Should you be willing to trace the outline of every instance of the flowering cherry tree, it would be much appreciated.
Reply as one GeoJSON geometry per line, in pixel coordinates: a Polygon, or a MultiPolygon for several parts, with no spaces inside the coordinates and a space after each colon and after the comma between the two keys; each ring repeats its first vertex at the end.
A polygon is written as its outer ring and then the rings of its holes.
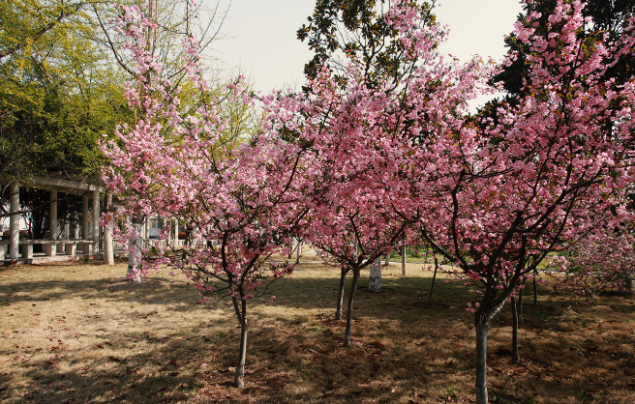
{"type": "Polygon", "coordinates": [[[415,224],[420,238],[456,265],[458,275],[481,285],[481,300],[469,308],[475,315],[477,356],[476,403],[487,404],[486,363],[487,338],[493,317],[554,248],[612,228],[630,218],[616,192],[633,183],[632,152],[634,81],[616,84],[603,73],[623,55],[633,50],[635,25],[631,22],[619,42],[608,42],[603,34],[588,29],[581,1],[558,0],[545,30],[536,30],[541,14],[534,12],[516,26],[516,34],[530,49],[525,87],[514,103],[500,105],[493,116],[476,118],[466,113],[468,99],[489,91],[485,84],[495,71],[478,57],[464,65],[443,59],[436,49],[444,34],[413,1],[395,0],[381,17],[380,27],[390,33],[390,57],[400,57],[399,62],[378,66],[353,47],[335,73],[327,64],[312,67],[304,94],[273,94],[260,99],[266,114],[261,130],[230,150],[218,146],[228,122],[220,105],[227,100],[253,101],[240,81],[228,85],[224,94],[215,93],[201,76],[196,43],[187,37],[183,45],[191,59],[186,72],[201,102],[184,106],[173,84],[153,74],[162,68],[145,50],[145,33],[155,27],[136,8],[127,9],[120,26],[137,63],[138,81],[127,86],[127,98],[138,122],[117,129],[117,138],[103,147],[114,166],[103,174],[105,183],[120,194],[122,214],[153,214],[181,219],[191,235],[182,250],[171,247],[144,252],[142,272],[162,264],[186,272],[204,296],[229,294],[241,329],[241,346],[235,381],[242,387],[248,329],[247,302],[261,293],[268,279],[276,279],[292,271],[292,265],[266,262],[274,252],[282,251],[292,236],[307,239],[322,250],[326,261],[342,268],[342,277],[353,271],[345,344],[350,344],[353,294],[361,270],[394,246],[409,225],[415,224]]]}
{"type": "Polygon", "coordinates": [[[571,248],[567,264],[567,270],[563,277],[555,277],[554,283],[558,286],[562,287],[571,292],[575,298],[593,298],[599,293],[606,290],[621,291],[635,293],[633,285],[633,272],[635,268],[635,253],[634,248],[635,242],[632,235],[626,232],[611,232],[604,231],[582,240],[571,248]]]}
{"type": "MultiPolygon", "coordinates": [[[[145,50],[146,34],[156,28],[137,7],[126,8],[120,24],[121,33],[128,38],[127,47],[136,60],[137,82],[127,84],[126,98],[138,121],[132,125],[120,125],[116,132],[116,139],[105,144],[103,150],[111,162],[111,168],[104,171],[104,182],[119,195],[121,215],[142,214],[179,219],[188,231],[188,239],[182,249],[174,245],[142,251],[142,272],[165,265],[174,270],[181,270],[191,279],[204,298],[217,295],[230,297],[241,329],[240,349],[235,376],[235,385],[243,387],[247,341],[249,300],[265,293],[267,283],[292,272],[293,264],[268,262],[273,253],[283,250],[291,237],[303,227],[308,208],[296,203],[302,190],[302,172],[312,165],[305,158],[308,148],[278,135],[288,118],[272,110],[268,110],[266,127],[271,131],[261,131],[245,139],[244,143],[228,148],[224,146],[223,137],[228,128],[228,120],[222,107],[228,101],[250,103],[252,99],[244,85],[239,80],[228,85],[223,92],[213,91],[202,75],[196,41],[190,38],[183,38],[183,47],[191,59],[186,68],[191,88],[200,102],[184,106],[173,83],[159,77],[160,65],[145,50]]],[[[124,236],[135,239],[135,228],[127,228],[124,236]]],[[[160,237],[167,241],[169,229],[160,237]]]]}
{"type": "MultiPolygon", "coordinates": [[[[385,8],[371,10],[365,5],[354,10],[346,8],[324,11],[325,3],[319,3],[310,26],[298,31],[302,39],[312,34],[309,43],[317,56],[307,67],[307,81],[304,98],[287,107],[290,113],[303,117],[303,125],[298,135],[311,145],[319,164],[308,179],[311,191],[304,194],[304,202],[311,210],[311,231],[308,235],[312,244],[322,251],[326,262],[341,267],[340,289],[336,318],[341,318],[346,274],[352,271],[353,279],[348,304],[345,345],[350,344],[353,295],[362,270],[388,251],[401,240],[408,225],[418,222],[421,207],[409,197],[414,190],[406,173],[420,168],[409,165],[413,160],[408,153],[423,154],[428,133],[446,125],[452,126],[452,110],[465,102],[485,70],[483,64],[474,62],[466,67],[444,60],[435,48],[445,35],[441,27],[431,18],[429,6],[407,1],[393,1],[385,8]],[[336,16],[339,11],[343,13],[342,34],[358,41],[336,44],[328,33],[335,29],[336,16]],[[324,50],[343,48],[346,56],[344,61],[333,60],[324,50]]],[[[425,193],[428,187],[422,186],[415,190],[420,194],[425,193]]]]}
{"type": "MultiPolygon", "coordinates": [[[[629,181],[629,163],[632,156],[628,146],[632,139],[633,80],[618,86],[611,81],[603,81],[604,73],[620,55],[633,50],[633,23],[618,43],[608,43],[603,33],[591,32],[581,12],[584,6],[581,2],[559,0],[551,16],[543,16],[534,12],[516,26],[516,35],[532,50],[527,56],[528,72],[523,93],[515,103],[499,106],[495,116],[478,120],[466,118],[460,123],[444,132],[431,132],[430,151],[441,141],[444,145],[436,156],[435,171],[419,171],[411,184],[430,187],[427,193],[416,194],[422,209],[428,208],[419,223],[420,236],[458,267],[457,273],[481,286],[481,300],[470,308],[475,317],[477,356],[477,404],[487,404],[486,365],[487,336],[493,318],[511,296],[517,293],[519,285],[556,246],[582,238],[604,226],[615,226],[628,216],[615,193],[629,181]],[[539,18],[548,18],[547,30],[537,30],[539,18]],[[614,215],[594,215],[612,210],[614,215]],[[529,255],[536,258],[528,262],[529,255]]],[[[429,167],[432,160],[412,152],[412,166],[425,164],[429,167]]],[[[510,55],[505,63],[511,63],[515,55],[510,55]]]]}

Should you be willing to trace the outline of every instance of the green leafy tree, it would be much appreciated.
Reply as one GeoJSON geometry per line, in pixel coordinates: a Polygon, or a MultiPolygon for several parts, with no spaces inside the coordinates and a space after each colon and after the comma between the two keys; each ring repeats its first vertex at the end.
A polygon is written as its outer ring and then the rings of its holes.
{"type": "MultiPolygon", "coordinates": [[[[305,66],[305,74],[313,78],[324,63],[336,71],[344,68],[346,58],[353,58],[363,61],[366,75],[371,86],[380,77],[391,77],[396,85],[410,72],[414,65],[413,60],[408,60],[403,56],[407,50],[396,34],[394,28],[384,20],[383,16],[389,5],[381,0],[317,0],[312,16],[308,17],[308,25],[304,24],[297,32],[297,37],[302,41],[307,41],[310,49],[314,52],[314,56],[305,66]]],[[[421,26],[435,24],[436,20],[432,12],[435,1],[426,2],[421,5],[421,13],[424,17],[418,22],[421,26]]]]}
{"type": "MultiPolygon", "coordinates": [[[[585,32],[578,33],[589,38],[588,46],[591,47],[596,36],[606,34],[611,42],[618,39],[623,33],[635,9],[635,0],[589,0],[582,14],[590,19],[585,32]]],[[[494,77],[493,82],[502,82],[505,90],[511,97],[507,97],[504,101],[513,102],[513,96],[519,96],[522,92],[525,78],[528,71],[526,56],[528,51],[528,45],[519,40],[513,33],[505,38],[508,54],[516,53],[517,57],[515,61],[504,69],[501,73],[494,77]]],[[[616,78],[616,84],[623,83],[634,75],[635,59],[632,54],[628,53],[620,56],[619,61],[605,72],[605,78],[616,78]]],[[[546,35],[548,22],[547,18],[554,9],[556,2],[552,0],[546,0],[537,5],[524,5],[523,13],[518,16],[518,21],[526,24],[526,16],[531,12],[542,12],[539,29],[546,35]]]]}

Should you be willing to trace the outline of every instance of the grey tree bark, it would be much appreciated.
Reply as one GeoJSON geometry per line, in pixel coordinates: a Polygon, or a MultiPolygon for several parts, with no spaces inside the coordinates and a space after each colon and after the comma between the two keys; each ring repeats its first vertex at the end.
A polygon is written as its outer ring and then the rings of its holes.
{"type": "Polygon", "coordinates": [[[302,253],[302,241],[299,239],[297,239],[297,252],[296,256],[297,256],[296,260],[296,264],[299,264],[300,262],[301,257],[302,253]]]}
{"type": "Polygon", "coordinates": [[[434,248],[433,250],[435,267],[432,281],[428,299],[428,303],[432,303],[432,297],[436,279],[438,268],[438,259],[436,255],[436,251],[434,248]]]}
{"type": "Polygon", "coordinates": [[[491,321],[479,321],[477,320],[475,325],[476,333],[476,352],[477,356],[476,379],[476,404],[488,404],[487,375],[487,337],[491,325],[491,321]]]}
{"type": "Polygon", "coordinates": [[[519,290],[519,294],[517,310],[518,316],[518,325],[522,325],[524,320],[523,303],[523,297],[524,293],[523,292],[524,288],[519,290]]]}
{"type": "Polygon", "coordinates": [[[401,256],[402,258],[402,274],[403,276],[407,276],[406,257],[406,244],[405,233],[402,240],[401,256]]]}
{"type": "Polygon", "coordinates": [[[249,324],[246,318],[246,301],[241,298],[241,309],[239,312],[237,298],[235,295],[232,299],[240,324],[241,332],[238,363],[235,370],[234,381],[236,387],[240,388],[244,387],[244,380],[247,344],[247,339],[249,324]]]}
{"type": "Polygon", "coordinates": [[[338,298],[335,316],[335,320],[340,320],[342,319],[345,288],[345,280],[348,270],[342,266],[341,270],[341,274],[340,278],[338,298]]]}
{"type": "Polygon", "coordinates": [[[289,245],[289,250],[288,259],[291,259],[293,255],[293,247],[294,245],[293,238],[292,238],[289,245]]]}
{"type": "Polygon", "coordinates": [[[512,363],[517,365],[520,361],[518,345],[518,327],[519,325],[518,310],[516,302],[516,298],[512,296],[511,299],[512,323],[512,363]]]}
{"type": "Polygon", "coordinates": [[[361,272],[357,269],[353,269],[353,278],[351,288],[349,295],[347,313],[347,321],[345,334],[344,347],[350,347],[352,323],[353,299],[356,288],[357,283],[361,272]]]}
{"type": "Polygon", "coordinates": [[[537,270],[535,267],[533,272],[534,274],[533,283],[534,301],[534,306],[537,306],[538,304],[537,285],[536,280],[537,274],[537,270]]]}
{"type": "Polygon", "coordinates": [[[476,357],[477,361],[476,368],[476,381],[475,385],[476,395],[476,404],[488,404],[487,377],[487,339],[489,331],[491,327],[491,321],[502,308],[504,304],[504,300],[496,306],[481,306],[475,314],[476,346],[476,357]]]}

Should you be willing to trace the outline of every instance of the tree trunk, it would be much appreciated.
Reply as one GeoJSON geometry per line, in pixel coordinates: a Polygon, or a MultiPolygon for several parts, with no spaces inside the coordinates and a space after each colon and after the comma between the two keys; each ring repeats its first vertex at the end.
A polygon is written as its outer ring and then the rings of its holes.
{"type": "MultiPolygon", "coordinates": [[[[246,318],[246,301],[241,299],[242,312],[239,318],[241,329],[241,335],[240,342],[238,363],[236,367],[234,379],[235,386],[238,388],[244,387],[244,383],[245,363],[247,347],[247,339],[249,324],[246,318]]],[[[237,306],[235,301],[235,306],[237,306]]],[[[233,298],[234,300],[237,298],[233,298]]]]}
{"type": "Polygon", "coordinates": [[[143,219],[133,218],[133,222],[132,222],[136,236],[135,238],[130,240],[127,275],[127,279],[131,281],[137,282],[141,282],[141,272],[140,257],[141,253],[140,249],[138,245],[139,241],[139,237],[142,231],[142,227],[143,219]]]}
{"type": "Polygon", "coordinates": [[[519,326],[518,310],[515,297],[511,297],[512,324],[512,364],[518,364],[520,360],[518,346],[518,324],[519,326]]]}
{"type": "MultiPolygon", "coordinates": [[[[520,289],[517,309],[518,319],[518,323],[519,325],[523,325],[524,318],[523,307],[523,294],[524,288],[520,289]]],[[[524,287],[524,282],[523,285],[524,287]]]]}
{"type": "Polygon", "coordinates": [[[406,257],[406,242],[405,233],[402,240],[401,258],[402,256],[402,274],[403,276],[407,276],[406,257]]]}
{"type": "Polygon", "coordinates": [[[433,249],[435,267],[432,281],[428,299],[428,303],[431,303],[432,299],[433,292],[438,269],[438,260],[436,255],[436,251],[433,249]]]}
{"type": "Polygon", "coordinates": [[[359,270],[353,270],[353,278],[351,288],[349,295],[347,317],[347,321],[345,335],[344,346],[349,348],[350,344],[351,334],[352,319],[353,303],[353,299],[356,288],[357,282],[360,275],[359,270]]]}
{"type": "Polygon", "coordinates": [[[534,267],[533,289],[534,295],[534,306],[537,306],[538,304],[537,285],[536,276],[537,278],[537,271],[534,267]]]}
{"type": "Polygon", "coordinates": [[[386,252],[385,260],[385,264],[383,265],[388,266],[390,263],[390,259],[391,253],[389,252],[387,254],[386,252]]]}
{"type": "Polygon", "coordinates": [[[491,320],[488,321],[480,320],[477,315],[475,322],[476,338],[476,354],[477,358],[476,375],[476,382],[475,386],[476,392],[476,404],[488,404],[487,377],[487,338],[491,323],[491,320]]]}
{"type": "Polygon", "coordinates": [[[293,254],[293,248],[294,242],[293,244],[293,239],[291,239],[289,247],[289,250],[288,259],[291,259],[293,254]]]}
{"type": "Polygon", "coordinates": [[[345,287],[345,281],[346,275],[348,271],[343,266],[341,269],[341,274],[339,287],[339,291],[337,305],[335,316],[335,320],[342,320],[343,307],[345,287]]]}
{"type": "Polygon", "coordinates": [[[302,243],[300,239],[298,239],[297,242],[297,252],[296,256],[297,256],[296,260],[296,264],[300,264],[300,261],[302,253],[302,243]]]}

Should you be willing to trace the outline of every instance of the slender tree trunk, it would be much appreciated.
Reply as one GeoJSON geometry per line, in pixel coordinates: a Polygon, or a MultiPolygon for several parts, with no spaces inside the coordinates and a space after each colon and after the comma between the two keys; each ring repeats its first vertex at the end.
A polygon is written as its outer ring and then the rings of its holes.
{"type": "Polygon", "coordinates": [[[347,316],[347,321],[345,334],[344,347],[350,347],[351,333],[352,319],[353,303],[353,299],[356,288],[357,282],[360,275],[359,270],[353,270],[353,278],[351,288],[349,295],[348,303],[347,316]]]}
{"type": "Polygon", "coordinates": [[[385,260],[385,264],[383,265],[388,266],[390,263],[390,259],[391,253],[389,252],[387,254],[386,252],[385,260]]]}
{"type": "Polygon", "coordinates": [[[512,324],[512,364],[518,364],[520,360],[518,346],[518,327],[519,323],[516,299],[515,297],[511,297],[512,324]]]}
{"type": "Polygon", "coordinates": [[[482,320],[477,316],[475,321],[476,339],[476,354],[477,358],[476,375],[476,382],[475,386],[476,392],[476,404],[488,404],[487,377],[487,337],[491,324],[491,320],[487,321],[482,320]]]}
{"type": "Polygon", "coordinates": [[[533,289],[534,295],[534,306],[537,306],[538,304],[537,285],[537,280],[536,282],[537,275],[537,271],[534,267],[533,289]]]}
{"type": "Polygon", "coordinates": [[[345,280],[347,272],[348,272],[346,268],[342,267],[341,270],[341,274],[339,287],[339,291],[337,305],[335,316],[335,320],[340,320],[342,319],[345,288],[345,280]]]}
{"type": "MultiPolygon", "coordinates": [[[[517,309],[518,317],[518,323],[519,325],[523,325],[524,318],[523,305],[523,294],[524,288],[520,289],[517,309]]],[[[523,285],[524,287],[524,282],[523,285]]]]}
{"type": "Polygon", "coordinates": [[[239,388],[244,387],[244,381],[245,365],[247,346],[247,339],[249,324],[246,318],[246,301],[242,299],[242,311],[240,320],[241,332],[238,363],[236,367],[234,379],[235,386],[239,388]]]}
{"type": "Polygon", "coordinates": [[[143,221],[143,217],[135,217],[131,220],[136,234],[136,238],[130,240],[127,274],[127,279],[131,281],[137,282],[141,282],[141,277],[140,268],[141,270],[140,257],[141,253],[139,245],[140,241],[139,238],[141,234],[143,221]]]}
{"type": "Polygon", "coordinates": [[[402,257],[402,274],[403,276],[407,276],[406,257],[406,238],[404,233],[402,241],[402,249],[401,253],[402,257]]]}
{"type": "Polygon", "coordinates": [[[299,264],[300,262],[301,257],[302,253],[302,243],[300,239],[298,239],[297,242],[297,252],[296,256],[297,256],[296,260],[296,264],[299,264]]]}
{"type": "Polygon", "coordinates": [[[428,303],[432,303],[432,297],[436,279],[438,268],[438,259],[436,255],[436,251],[437,250],[433,249],[434,261],[435,265],[433,277],[429,294],[428,303]]]}

